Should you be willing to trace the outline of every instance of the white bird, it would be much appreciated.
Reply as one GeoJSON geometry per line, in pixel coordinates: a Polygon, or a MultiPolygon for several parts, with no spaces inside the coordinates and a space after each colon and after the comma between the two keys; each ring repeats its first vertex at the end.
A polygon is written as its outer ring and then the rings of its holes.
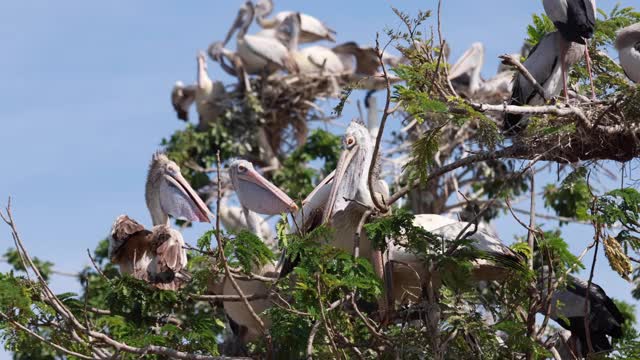
{"type": "Polygon", "coordinates": [[[480,74],[484,63],[484,47],[482,43],[476,42],[459,58],[449,71],[449,79],[458,92],[464,92],[468,97],[472,97],[479,88],[482,82],[480,74]]]}
{"type": "Polygon", "coordinates": [[[241,7],[235,21],[222,44],[225,45],[230,39],[235,31],[238,30],[237,39],[237,49],[235,54],[241,59],[245,71],[249,74],[270,74],[278,70],[285,69],[292,73],[296,71],[295,63],[291,57],[286,46],[275,38],[247,34],[248,29],[252,22],[254,17],[255,11],[254,5],[250,1],[246,1],[241,7]]]}
{"type": "Polygon", "coordinates": [[[615,45],[619,53],[620,63],[625,72],[630,79],[636,83],[640,83],[640,23],[636,23],[623,29],[618,32],[615,45]]]}
{"type": "MultiPolygon", "coordinates": [[[[297,207],[293,200],[278,188],[259,174],[250,162],[243,160],[236,160],[230,164],[229,173],[232,183],[244,212],[245,220],[251,231],[257,234],[260,226],[252,215],[253,212],[270,215],[297,211],[297,207]]],[[[224,309],[228,317],[242,329],[238,335],[242,343],[253,340],[263,335],[257,322],[250,313],[243,302],[228,302],[223,302],[224,309]]],[[[237,282],[244,294],[267,295],[269,288],[268,284],[258,280],[243,281],[238,280],[237,282]]],[[[262,313],[271,306],[271,299],[261,299],[249,301],[252,307],[268,328],[270,320],[262,313]]],[[[276,279],[279,273],[277,267],[271,263],[258,268],[254,268],[252,272],[259,275],[276,279]]],[[[223,286],[223,295],[238,295],[230,280],[225,278],[223,286]]]]}
{"type": "MultiPolygon", "coordinates": [[[[322,40],[328,40],[335,43],[335,31],[316,18],[306,14],[302,13],[300,14],[301,24],[300,43],[307,43],[322,40]]],[[[271,19],[264,18],[273,12],[273,4],[272,0],[259,0],[256,5],[256,20],[259,25],[265,29],[272,29],[277,27],[289,16],[295,12],[290,11],[284,11],[278,13],[271,19]]],[[[270,34],[270,32],[260,33],[265,34],[270,34]]]]}
{"type": "Polygon", "coordinates": [[[147,179],[145,197],[154,227],[149,231],[126,215],[119,216],[113,224],[109,238],[109,256],[112,262],[118,264],[121,272],[151,283],[158,288],[175,290],[184,283],[185,277],[181,275],[187,264],[184,240],[180,232],[170,227],[169,216],[192,221],[209,222],[211,215],[207,207],[180,173],[180,168],[163,154],[157,153],[153,156],[147,179]]]}
{"type": "Polygon", "coordinates": [[[224,98],[226,93],[223,82],[217,81],[212,81],[208,74],[206,61],[204,53],[200,52],[197,57],[197,80],[196,84],[185,87],[181,82],[177,82],[173,89],[171,97],[173,106],[180,120],[188,121],[188,114],[190,106],[195,102],[197,111],[199,115],[198,129],[203,130],[207,129],[211,124],[216,122],[220,116],[224,113],[225,109],[221,102],[224,98]]]}
{"type": "MultiPolygon", "coordinates": [[[[592,38],[595,30],[597,9],[595,0],[543,0],[543,5],[546,13],[567,42],[561,43],[560,54],[561,58],[565,57],[565,52],[570,50],[570,43],[575,43],[585,45],[587,44],[588,39],[592,38]]],[[[595,92],[591,71],[591,62],[588,51],[588,47],[584,46],[583,50],[586,57],[587,68],[591,81],[592,95],[595,99],[595,92]]],[[[565,98],[568,99],[567,77],[568,67],[562,66],[562,74],[563,86],[565,98]]]]}
{"type": "Polygon", "coordinates": [[[301,18],[300,13],[293,13],[284,19],[282,23],[284,27],[290,29],[291,33],[291,37],[288,48],[296,64],[299,73],[305,74],[320,73],[334,75],[340,74],[344,72],[344,66],[338,55],[330,49],[326,47],[315,45],[302,49],[298,49],[300,38],[302,33],[301,28],[301,18]]]}
{"type": "MultiPolygon", "coordinates": [[[[569,42],[558,32],[553,32],[546,35],[531,51],[523,65],[544,89],[544,97],[536,91],[533,85],[521,74],[516,77],[510,102],[513,105],[543,105],[546,100],[559,95],[563,88],[564,77],[563,70],[570,67],[581,59],[584,52],[585,45],[573,42],[569,42]]],[[[524,129],[527,121],[520,114],[505,114],[504,131],[508,133],[514,133],[524,129]]]]}
{"type": "MultiPolygon", "coordinates": [[[[370,46],[361,46],[352,41],[335,46],[332,51],[338,55],[343,63],[344,71],[350,74],[350,80],[356,87],[369,90],[380,90],[386,88],[387,83],[384,78],[384,74],[380,69],[380,60],[376,49],[370,46]]],[[[398,65],[403,59],[385,52],[382,57],[382,62],[387,66],[394,67],[398,65]]],[[[390,74],[388,70],[388,77],[392,85],[402,80],[398,77],[390,74]]]]}
{"type": "MultiPolygon", "coordinates": [[[[367,129],[361,124],[352,121],[347,130],[343,142],[344,149],[340,157],[332,184],[332,189],[323,216],[323,222],[329,224],[335,231],[333,245],[348,252],[352,251],[354,234],[366,206],[375,207],[369,190],[367,180],[369,168],[373,160],[373,141],[367,129]]],[[[504,273],[503,263],[520,263],[520,257],[503,244],[500,240],[480,228],[468,237],[472,242],[471,247],[481,252],[489,254],[494,261],[477,260],[474,275],[479,279],[491,280],[501,277],[504,273]]],[[[443,236],[447,240],[454,240],[467,224],[438,215],[424,214],[416,216],[416,224],[435,234],[443,236]]],[[[389,244],[389,260],[410,264],[424,272],[422,263],[414,254],[410,253],[404,248],[389,244]]],[[[397,267],[393,269],[394,289],[397,284],[399,289],[403,289],[403,284],[417,284],[413,270],[406,272],[407,268],[397,267]],[[396,275],[400,281],[396,283],[396,275]]],[[[365,234],[361,234],[360,247],[360,256],[371,259],[372,254],[371,245],[365,234]]],[[[374,181],[374,196],[384,198],[387,191],[378,177],[377,170],[372,174],[374,181]]],[[[467,232],[472,232],[475,226],[470,226],[467,232]]],[[[394,294],[400,298],[401,294],[394,290],[394,294]]]]}

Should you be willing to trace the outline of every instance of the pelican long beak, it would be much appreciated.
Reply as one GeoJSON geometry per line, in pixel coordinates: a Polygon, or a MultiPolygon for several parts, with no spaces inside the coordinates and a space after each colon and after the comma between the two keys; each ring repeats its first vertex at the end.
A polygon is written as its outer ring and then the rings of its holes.
{"type": "Polygon", "coordinates": [[[353,194],[349,193],[349,197],[351,198],[355,197],[355,193],[357,190],[357,184],[342,184],[346,180],[345,175],[354,157],[358,150],[359,145],[354,145],[352,148],[344,150],[341,155],[336,169],[334,175],[332,187],[324,213],[322,222],[323,224],[328,223],[332,216],[336,207],[336,202],[342,199],[337,196],[344,185],[351,185],[353,194]]]}
{"type": "Polygon", "coordinates": [[[165,179],[187,198],[191,200],[191,204],[199,221],[202,222],[211,222],[211,218],[214,216],[210,212],[207,206],[200,198],[190,185],[182,175],[178,173],[177,175],[171,174],[165,175],[165,179]]]}
{"type": "Polygon", "coordinates": [[[253,206],[249,206],[249,208],[259,213],[272,215],[287,212],[294,212],[298,210],[298,207],[290,197],[280,189],[265,178],[253,168],[248,168],[246,172],[242,174],[238,174],[238,180],[247,182],[257,186],[266,192],[255,193],[250,195],[254,199],[248,199],[247,203],[253,204],[255,202],[259,202],[253,206]]]}

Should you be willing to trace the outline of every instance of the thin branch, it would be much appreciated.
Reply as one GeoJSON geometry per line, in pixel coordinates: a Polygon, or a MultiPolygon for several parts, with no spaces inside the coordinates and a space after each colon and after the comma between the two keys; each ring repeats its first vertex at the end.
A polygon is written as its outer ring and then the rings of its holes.
{"type": "Polygon", "coordinates": [[[47,344],[52,347],[68,355],[77,357],[81,359],[93,359],[95,358],[82,354],[81,354],[65,348],[45,338],[34,332],[28,328],[10,318],[4,313],[0,311],[0,315],[7,321],[14,326],[27,333],[31,336],[34,337],[40,341],[47,344]]]}

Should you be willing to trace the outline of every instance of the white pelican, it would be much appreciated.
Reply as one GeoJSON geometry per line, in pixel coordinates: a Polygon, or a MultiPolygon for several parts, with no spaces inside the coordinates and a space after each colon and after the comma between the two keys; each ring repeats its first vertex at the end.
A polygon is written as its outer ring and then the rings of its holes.
{"type": "MultiPolygon", "coordinates": [[[[294,201],[278,188],[259,174],[250,162],[243,160],[236,160],[230,164],[229,173],[231,180],[251,231],[257,234],[259,230],[257,223],[252,216],[252,212],[271,215],[296,211],[297,207],[294,201]]],[[[239,332],[238,336],[243,343],[249,341],[254,340],[263,335],[260,330],[259,325],[250,313],[243,302],[223,302],[224,309],[229,318],[239,326],[239,332]]],[[[237,281],[245,295],[255,294],[263,295],[268,293],[268,283],[257,280],[237,281]]],[[[267,264],[261,267],[253,269],[253,272],[266,277],[278,278],[278,270],[274,264],[267,264]]],[[[258,316],[271,306],[271,300],[267,299],[249,301],[258,316]]],[[[226,295],[238,295],[230,280],[225,278],[222,292],[226,295]]],[[[269,319],[264,316],[260,316],[265,325],[269,327],[269,319]]]]}
{"type": "MultiPolygon", "coordinates": [[[[592,38],[595,30],[597,8],[595,0],[543,0],[543,5],[547,15],[555,25],[566,41],[560,44],[560,58],[565,57],[565,52],[570,50],[570,43],[576,43],[586,45],[588,39],[592,38]]],[[[563,86],[565,98],[568,99],[568,91],[566,83],[567,75],[567,67],[563,66],[562,71],[563,86]]],[[[587,46],[583,46],[583,51],[586,57],[589,75],[591,79],[590,59],[587,46]]],[[[593,87],[593,81],[591,81],[593,96],[595,99],[595,91],[593,87]]]]}
{"type": "MultiPolygon", "coordinates": [[[[573,42],[569,42],[558,32],[553,32],[546,35],[531,51],[523,65],[543,88],[545,92],[544,97],[548,99],[558,96],[563,88],[563,84],[566,80],[563,74],[563,69],[567,69],[580,60],[584,52],[585,45],[573,42]]],[[[513,91],[510,104],[515,105],[544,105],[544,98],[536,91],[534,87],[522,74],[518,74],[513,86],[513,91]]],[[[520,114],[506,114],[504,124],[504,131],[508,133],[514,133],[526,128],[526,120],[520,114]]]]}
{"type": "Polygon", "coordinates": [[[343,73],[345,69],[343,64],[338,55],[329,48],[317,45],[304,48],[305,49],[298,49],[301,33],[301,18],[300,13],[292,13],[284,19],[282,25],[291,31],[291,37],[288,48],[296,64],[299,73],[305,74],[320,73],[335,75],[343,73]]]}
{"type": "MultiPolygon", "coordinates": [[[[301,22],[301,30],[299,42],[302,43],[307,43],[322,40],[328,40],[335,43],[335,31],[326,26],[323,22],[312,16],[302,13],[300,14],[301,22]]],[[[295,12],[290,11],[285,11],[277,13],[272,19],[265,19],[273,10],[273,4],[272,0],[258,0],[256,7],[256,20],[260,26],[266,29],[271,29],[275,28],[279,25],[289,16],[295,12]]]]}
{"type": "Polygon", "coordinates": [[[195,102],[199,118],[198,128],[202,130],[208,128],[209,124],[216,122],[219,116],[223,114],[224,108],[220,103],[226,93],[223,82],[217,81],[212,81],[208,74],[206,60],[204,53],[200,52],[197,57],[197,81],[195,85],[185,87],[181,82],[177,82],[173,89],[171,97],[173,106],[179,119],[188,121],[188,112],[192,103],[195,102]]]}
{"type": "Polygon", "coordinates": [[[623,29],[618,32],[615,45],[619,53],[621,67],[622,67],[629,78],[636,83],[640,83],[640,23],[636,23],[623,29]]]}
{"type": "MultiPolygon", "coordinates": [[[[353,238],[360,219],[366,209],[362,204],[371,207],[375,206],[367,185],[368,168],[373,160],[373,142],[367,129],[357,122],[352,122],[346,132],[343,142],[344,149],[341,155],[332,184],[332,190],[322,219],[335,229],[333,245],[349,252],[353,250],[353,238]]],[[[503,244],[500,240],[480,227],[477,231],[468,237],[472,242],[471,246],[475,249],[488,254],[495,262],[480,260],[475,261],[474,276],[479,280],[491,280],[501,278],[504,274],[504,263],[520,263],[520,257],[503,244]]],[[[467,224],[443,216],[431,214],[416,215],[415,225],[449,240],[454,240],[467,224]]],[[[415,276],[415,272],[403,266],[394,266],[393,275],[394,299],[400,300],[410,288],[419,288],[420,281],[415,276]]],[[[402,247],[390,244],[388,257],[390,261],[409,264],[420,273],[426,270],[419,259],[402,247]]],[[[363,233],[360,242],[360,253],[362,257],[371,258],[372,251],[370,242],[363,233]]],[[[374,195],[384,197],[385,189],[382,185],[383,181],[377,179],[377,175],[374,171],[374,195]]],[[[471,233],[474,228],[472,224],[467,231],[471,233]]]]}
{"type": "Polygon", "coordinates": [[[207,207],[183,177],[178,166],[161,153],[155,153],[148,172],[145,195],[147,206],[151,214],[154,227],[147,231],[143,226],[125,215],[119,216],[113,224],[109,238],[109,255],[113,263],[118,264],[122,273],[127,273],[138,279],[148,281],[158,288],[175,290],[183,284],[185,278],[179,275],[188,263],[184,248],[185,244],[181,234],[170,227],[169,216],[190,221],[209,222],[211,215],[207,207]]]}
{"type": "Polygon", "coordinates": [[[484,47],[482,43],[476,42],[459,58],[449,71],[449,79],[456,90],[463,91],[470,97],[478,90],[482,82],[480,74],[484,63],[484,47]]]}
{"type": "MultiPolygon", "coordinates": [[[[359,88],[370,90],[381,90],[386,88],[386,82],[384,78],[384,74],[380,69],[380,62],[376,49],[369,46],[359,46],[356,42],[351,41],[336,46],[331,50],[338,55],[344,64],[344,71],[350,74],[350,80],[359,88]]],[[[383,63],[389,67],[394,67],[401,63],[402,59],[398,57],[385,52],[382,57],[383,63]]],[[[401,79],[387,71],[391,85],[400,81],[401,79]]]]}
{"type": "Polygon", "coordinates": [[[292,73],[296,71],[295,63],[291,57],[286,46],[275,38],[246,34],[253,20],[255,12],[254,6],[250,1],[246,1],[241,7],[236,18],[223,43],[223,45],[229,41],[236,29],[238,30],[236,55],[241,59],[245,71],[249,74],[269,74],[281,69],[285,69],[292,73]]]}

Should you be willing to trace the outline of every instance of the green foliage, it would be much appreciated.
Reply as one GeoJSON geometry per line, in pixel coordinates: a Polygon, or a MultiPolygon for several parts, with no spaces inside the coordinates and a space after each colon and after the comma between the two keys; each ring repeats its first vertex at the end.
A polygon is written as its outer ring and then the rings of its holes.
{"type": "MultiPolygon", "coordinates": [[[[553,184],[549,184],[545,187],[544,192],[545,206],[553,209],[559,215],[564,217],[575,218],[579,220],[586,220],[590,219],[589,210],[591,206],[592,196],[586,179],[587,173],[587,168],[580,167],[566,177],[562,182],[559,188],[553,184]]],[[[560,226],[567,223],[560,220],[560,226]]]]}
{"type": "MultiPolygon", "coordinates": [[[[22,260],[17,250],[13,249],[8,249],[3,256],[3,258],[8,264],[12,266],[15,271],[19,271],[24,272],[25,268],[22,260]]],[[[32,260],[38,269],[40,273],[45,280],[48,280],[51,274],[53,263],[46,261],[41,260],[35,256],[32,260]]]]}
{"type": "Polygon", "coordinates": [[[584,266],[574,254],[570,251],[569,246],[562,237],[560,230],[554,231],[546,231],[542,237],[536,242],[537,248],[536,252],[537,256],[535,259],[537,267],[539,267],[551,261],[552,265],[556,272],[559,272],[568,270],[577,271],[585,268],[584,266]]]}
{"type": "Polygon", "coordinates": [[[534,46],[538,44],[546,34],[551,32],[556,31],[555,25],[553,23],[545,14],[536,14],[532,15],[533,24],[527,25],[527,32],[528,38],[526,39],[526,43],[531,46],[534,46]]]}
{"type": "Polygon", "coordinates": [[[316,184],[322,180],[321,176],[329,174],[336,167],[341,147],[341,138],[335,135],[321,129],[315,129],[309,136],[305,144],[301,147],[293,151],[283,162],[283,167],[274,173],[274,182],[287,193],[296,197],[300,197],[311,192],[316,184]],[[315,160],[322,160],[325,166],[319,171],[309,166],[310,163],[315,160]]]}
{"type": "Polygon", "coordinates": [[[254,267],[260,267],[275,259],[275,255],[273,253],[258,236],[247,230],[241,230],[236,236],[225,242],[225,255],[229,260],[231,266],[239,265],[246,273],[250,273],[254,267]]]}

